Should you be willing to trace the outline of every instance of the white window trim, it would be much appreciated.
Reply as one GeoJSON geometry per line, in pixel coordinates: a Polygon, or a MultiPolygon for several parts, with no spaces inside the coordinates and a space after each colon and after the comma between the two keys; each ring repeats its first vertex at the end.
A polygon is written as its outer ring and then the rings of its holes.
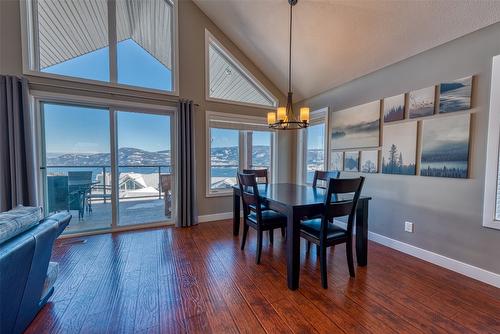
{"type": "Polygon", "coordinates": [[[206,197],[224,197],[231,196],[233,192],[232,189],[211,189],[211,131],[210,122],[215,121],[228,122],[228,129],[232,129],[230,123],[235,125],[234,130],[240,130],[239,143],[239,170],[247,168],[248,160],[244,152],[248,152],[246,136],[244,134],[245,131],[249,132],[256,131],[267,131],[272,133],[271,140],[270,165],[270,183],[276,172],[275,168],[276,164],[275,162],[277,158],[276,153],[277,138],[275,131],[268,128],[266,117],[261,117],[242,115],[237,115],[211,111],[206,111],[206,127],[205,125],[206,138],[206,197]],[[248,124],[249,126],[248,130],[241,129],[241,124],[248,124]]]}
{"type": "Polygon", "coordinates": [[[217,102],[235,105],[239,105],[274,110],[278,105],[279,101],[251,72],[247,70],[245,66],[218,41],[208,29],[205,29],[205,92],[206,100],[209,101],[217,102]],[[214,45],[223,55],[230,59],[239,70],[247,76],[258,89],[263,91],[267,98],[274,101],[274,106],[269,106],[245,102],[234,101],[211,97],[210,96],[210,86],[209,81],[210,77],[209,60],[209,48],[210,44],[214,45]]]}
{"type": "Polygon", "coordinates": [[[500,152],[500,94],[497,93],[500,86],[500,55],[493,58],[492,65],[492,71],[490,97],[490,105],[488,121],[488,128],[486,156],[486,163],[484,189],[483,224],[484,227],[500,229],[500,221],[495,220],[496,206],[496,201],[498,182],[498,175],[500,152]]]}
{"type": "MultiPolygon", "coordinates": [[[[107,108],[111,118],[115,119],[116,111],[124,111],[163,114],[167,114],[171,116],[171,127],[172,131],[171,138],[171,146],[172,154],[171,165],[172,175],[175,182],[173,182],[172,195],[174,199],[172,203],[172,217],[168,220],[126,226],[118,224],[118,199],[115,199],[115,205],[112,201],[112,220],[109,228],[99,228],[75,233],[67,234],[66,236],[80,235],[82,236],[103,233],[115,232],[125,230],[133,230],[161,226],[175,225],[177,218],[178,191],[177,172],[177,161],[179,157],[177,146],[177,108],[172,106],[159,105],[137,102],[120,101],[109,99],[94,97],[88,97],[73,95],[36,91],[30,91],[30,98],[34,108],[35,130],[36,152],[36,169],[40,176],[41,166],[45,164],[44,160],[44,135],[42,122],[41,103],[57,103],[98,108],[107,108]]],[[[38,188],[38,195],[44,206],[46,205],[45,182],[44,177],[39,177],[37,182],[38,188]]],[[[110,151],[111,155],[116,155],[113,143],[117,138],[110,137],[110,151]]],[[[114,124],[110,123],[110,134],[114,133],[116,137],[116,130],[111,130],[114,124]]],[[[115,168],[116,163],[112,158],[111,169],[115,168]]],[[[117,196],[116,190],[114,195],[117,196]]],[[[114,184],[117,184],[116,179],[114,184]]]]}
{"type": "MultiPolygon", "coordinates": [[[[311,112],[310,125],[312,126],[320,124],[324,124],[325,128],[324,149],[324,160],[325,158],[324,166],[325,170],[329,168],[329,152],[328,147],[329,143],[328,136],[328,125],[329,107],[324,107],[311,112]]],[[[307,128],[303,131],[300,131],[299,136],[299,141],[302,145],[299,145],[298,160],[300,163],[298,165],[298,180],[303,184],[307,185],[307,133],[308,129],[307,128]]]]}
{"type": "MultiPolygon", "coordinates": [[[[140,92],[153,93],[158,93],[178,97],[179,95],[179,70],[178,61],[179,57],[178,38],[178,0],[167,0],[173,5],[172,34],[172,41],[173,45],[172,60],[173,90],[163,90],[113,82],[113,72],[112,68],[114,61],[110,61],[110,82],[101,81],[90,79],[41,72],[31,69],[35,66],[36,60],[34,44],[38,41],[33,37],[36,32],[37,27],[33,25],[33,12],[31,4],[33,0],[20,0],[20,5],[22,49],[23,74],[35,77],[63,80],[70,82],[95,85],[101,87],[124,88],[140,92]]],[[[108,26],[108,35],[114,34],[117,26],[108,26]]]]}

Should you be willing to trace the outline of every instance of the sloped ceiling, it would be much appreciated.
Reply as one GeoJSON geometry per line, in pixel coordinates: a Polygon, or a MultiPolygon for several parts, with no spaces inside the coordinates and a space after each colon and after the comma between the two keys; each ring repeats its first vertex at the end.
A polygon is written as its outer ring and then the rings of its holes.
{"type": "MultiPolygon", "coordinates": [[[[398,0],[300,0],[294,8],[293,43],[293,88],[296,101],[308,98],[379,69],[417,54],[479,29],[500,21],[500,1],[492,0],[416,0],[412,1],[398,0]]],[[[256,65],[286,94],[287,89],[288,37],[288,22],[289,8],[287,0],[193,0],[256,65]]]]}

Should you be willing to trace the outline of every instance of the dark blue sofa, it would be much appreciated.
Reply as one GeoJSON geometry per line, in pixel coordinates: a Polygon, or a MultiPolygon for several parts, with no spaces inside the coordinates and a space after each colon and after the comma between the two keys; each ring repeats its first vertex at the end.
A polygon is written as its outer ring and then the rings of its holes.
{"type": "Polygon", "coordinates": [[[30,229],[0,244],[0,333],[22,333],[32,321],[38,312],[46,303],[54,291],[51,283],[49,289],[46,282],[51,254],[54,242],[70,222],[71,216],[68,212],[53,214],[30,229]]]}

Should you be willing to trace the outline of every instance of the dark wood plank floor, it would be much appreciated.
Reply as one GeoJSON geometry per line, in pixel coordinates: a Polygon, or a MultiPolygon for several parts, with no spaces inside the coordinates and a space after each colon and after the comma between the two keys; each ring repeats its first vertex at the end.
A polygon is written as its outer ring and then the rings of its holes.
{"type": "Polygon", "coordinates": [[[349,278],[343,245],[329,251],[329,290],[320,288],[319,262],[314,247],[307,256],[304,246],[301,255],[301,285],[299,291],[289,291],[286,286],[285,245],[277,231],[273,247],[265,240],[261,265],[255,265],[255,233],[251,230],[246,251],[239,251],[239,238],[232,237],[230,221],[222,221],[185,229],[169,228],[101,235],[82,238],[59,240],[55,248],[53,258],[60,263],[60,275],[51,302],[42,310],[28,329],[28,333],[233,333],[260,333],[500,333],[500,290],[374,243],[369,243],[369,265],[365,268],[357,268],[356,279],[349,278]]]}

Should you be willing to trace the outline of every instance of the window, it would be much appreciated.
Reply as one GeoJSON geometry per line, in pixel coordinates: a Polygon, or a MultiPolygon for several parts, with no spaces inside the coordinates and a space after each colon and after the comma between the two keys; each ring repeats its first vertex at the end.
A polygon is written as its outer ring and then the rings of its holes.
{"type": "Polygon", "coordinates": [[[30,70],[42,73],[130,85],[145,88],[174,91],[173,71],[174,67],[174,4],[169,0],[37,0],[29,0],[28,12],[31,44],[30,70]]]}
{"type": "Polygon", "coordinates": [[[310,184],[313,180],[315,170],[324,170],[326,167],[326,139],[325,135],[326,129],[326,121],[327,109],[320,109],[322,110],[314,111],[311,115],[311,125],[304,131],[304,157],[303,178],[306,183],[310,184]]]}
{"type": "Polygon", "coordinates": [[[244,68],[207,30],[206,32],[207,48],[207,59],[206,63],[207,69],[207,99],[233,102],[273,108],[277,106],[277,99],[269,93],[267,89],[252,76],[249,71],[244,68]]]}
{"type": "Polygon", "coordinates": [[[500,146],[500,94],[498,93],[500,89],[500,56],[493,57],[492,74],[490,96],[490,106],[488,122],[488,128],[486,158],[486,166],[484,194],[483,221],[483,226],[493,228],[500,229],[500,156],[499,152],[500,146]]]}
{"type": "Polygon", "coordinates": [[[267,129],[264,118],[258,118],[247,116],[236,116],[219,113],[215,113],[209,112],[207,118],[207,148],[208,156],[207,181],[207,196],[222,195],[226,195],[231,192],[231,187],[237,183],[237,172],[247,168],[252,169],[267,169],[270,180],[272,175],[273,140],[274,140],[273,132],[267,129]]]}

